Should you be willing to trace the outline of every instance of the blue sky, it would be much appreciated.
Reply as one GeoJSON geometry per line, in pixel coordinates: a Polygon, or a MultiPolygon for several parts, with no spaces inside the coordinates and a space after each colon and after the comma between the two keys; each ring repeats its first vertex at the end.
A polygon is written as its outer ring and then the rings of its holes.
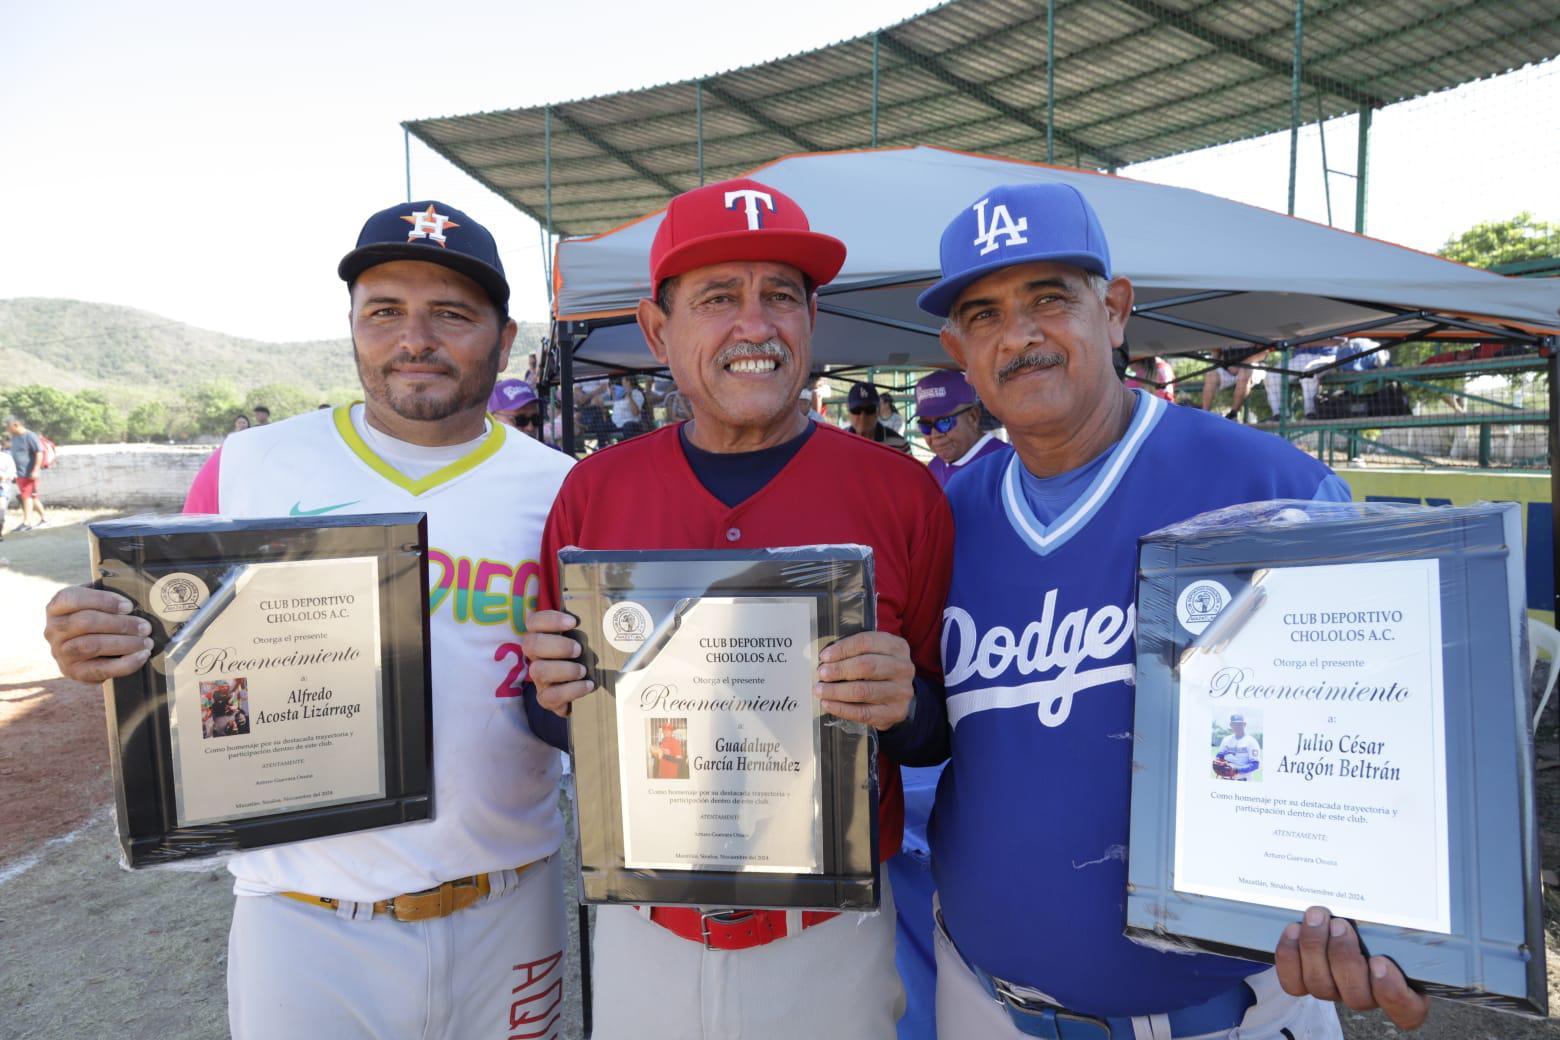
{"type": "MultiPolygon", "coordinates": [[[[853,36],[916,14],[926,0],[796,0],[756,18],[752,8],[705,0],[666,0],[662,3],[296,2],[238,5],[150,0],[138,5],[64,0],[9,9],[6,60],[0,64],[0,185],[12,225],[12,248],[0,257],[0,296],[62,296],[130,305],[207,328],[274,341],[344,335],[346,296],[333,271],[367,214],[404,198],[403,119],[555,102],[725,70],[853,36]]],[[[1531,209],[1560,220],[1553,170],[1560,164],[1560,75],[1552,64],[1388,109],[1376,116],[1369,231],[1431,251],[1467,224],[1531,209]]],[[[518,318],[546,319],[540,236],[535,224],[414,141],[412,191],[464,208],[496,232],[515,291],[518,318]]],[[[1289,144],[1283,136],[1128,169],[1126,173],[1284,209],[1289,144]]],[[[1319,145],[1313,128],[1301,156],[1300,214],[1325,221],[1319,145]]],[[[1352,169],[1355,135],[1351,118],[1327,126],[1328,159],[1333,169],[1352,169]]],[[[1353,227],[1353,181],[1333,176],[1335,223],[1353,227]]]]}

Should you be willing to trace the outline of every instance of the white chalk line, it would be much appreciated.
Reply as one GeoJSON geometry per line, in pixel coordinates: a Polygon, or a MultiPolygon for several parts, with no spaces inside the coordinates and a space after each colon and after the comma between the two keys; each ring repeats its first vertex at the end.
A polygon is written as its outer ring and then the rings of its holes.
{"type": "Polygon", "coordinates": [[[0,867],[0,887],[29,871],[43,860],[50,850],[74,842],[88,830],[106,818],[111,818],[113,814],[113,806],[109,805],[95,814],[84,824],[72,832],[46,840],[33,851],[10,863],[0,867]]]}

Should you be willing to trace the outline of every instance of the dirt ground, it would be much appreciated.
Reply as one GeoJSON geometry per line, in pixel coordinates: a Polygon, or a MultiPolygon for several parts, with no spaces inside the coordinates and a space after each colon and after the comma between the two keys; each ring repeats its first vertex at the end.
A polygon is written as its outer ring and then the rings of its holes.
{"type": "MultiPolygon", "coordinates": [[[[0,1040],[71,1040],[88,1035],[171,1040],[215,1040],[226,1035],[225,953],[232,898],[226,871],[205,867],[180,871],[126,872],[118,864],[101,692],[57,677],[41,635],[44,604],[60,586],[86,578],[86,514],[54,511],[48,528],[0,541],[0,629],[6,636],[0,655],[0,882],[0,1040]]],[[[1430,1024],[1417,1035],[1432,1040],[1560,1040],[1560,1019],[1537,1022],[1437,1000],[1430,1024]]],[[[1540,768],[1539,807],[1546,866],[1560,868],[1560,768],[1540,768]]],[[[1551,1006],[1560,1009],[1560,897],[1546,889],[1551,1006]]],[[[1377,1040],[1400,1035],[1382,1016],[1341,1012],[1348,1040],[1377,1040]]],[[[1540,760],[1555,761],[1560,705],[1551,704],[1540,730],[1540,760]]],[[[577,986],[565,1036],[582,1036],[577,986]]],[[[571,977],[578,978],[577,950],[571,948],[571,977]]]]}

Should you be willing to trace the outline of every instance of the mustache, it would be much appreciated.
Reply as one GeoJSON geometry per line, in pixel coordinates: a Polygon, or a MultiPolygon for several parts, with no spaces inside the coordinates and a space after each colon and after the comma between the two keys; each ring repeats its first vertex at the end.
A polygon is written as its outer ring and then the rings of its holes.
{"type": "Polygon", "coordinates": [[[736,360],[760,357],[774,358],[780,365],[790,361],[791,355],[788,349],[776,337],[762,342],[746,341],[736,342],[721,350],[715,358],[715,363],[723,368],[736,360]]]}
{"type": "Polygon", "coordinates": [[[388,375],[401,366],[412,364],[435,367],[443,374],[450,376],[458,376],[458,372],[455,367],[443,359],[430,353],[422,355],[414,356],[408,352],[401,352],[381,366],[381,374],[388,375]]]}
{"type": "Polygon", "coordinates": [[[998,383],[1004,383],[1026,371],[1044,369],[1061,364],[1063,360],[1061,353],[1042,351],[1030,351],[1015,358],[1002,367],[997,373],[998,383]]]}

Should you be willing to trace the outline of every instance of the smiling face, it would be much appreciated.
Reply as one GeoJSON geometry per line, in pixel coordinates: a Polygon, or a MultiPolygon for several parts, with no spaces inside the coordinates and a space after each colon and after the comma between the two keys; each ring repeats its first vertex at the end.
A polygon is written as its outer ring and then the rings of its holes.
{"type": "Polygon", "coordinates": [[[1098,413],[1107,395],[1121,392],[1111,362],[1111,349],[1120,345],[1132,302],[1131,284],[1121,277],[1109,282],[1103,300],[1085,271],[1071,265],[1037,262],[1003,268],[972,283],[956,299],[941,337],[945,349],[964,368],[982,403],[1011,430],[1050,436],[1076,429],[1098,413]]]}
{"type": "Polygon", "coordinates": [[[392,261],[366,269],[353,284],[351,321],[356,360],[369,419],[377,427],[402,440],[427,445],[459,443],[481,434],[483,412],[499,371],[505,366],[517,326],[503,318],[477,282],[440,265],[418,261],[392,261]]]}
{"type": "Polygon", "coordinates": [[[690,435],[699,447],[714,451],[750,451],[780,443],[801,432],[804,422],[794,405],[809,376],[811,335],[816,311],[800,271],[788,265],[769,262],[729,262],[700,268],[678,276],[667,295],[665,312],[655,301],[641,300],[637,320],[656,359],[670,368],[675,382],[691,406],[695,422],[690,435]]]}

